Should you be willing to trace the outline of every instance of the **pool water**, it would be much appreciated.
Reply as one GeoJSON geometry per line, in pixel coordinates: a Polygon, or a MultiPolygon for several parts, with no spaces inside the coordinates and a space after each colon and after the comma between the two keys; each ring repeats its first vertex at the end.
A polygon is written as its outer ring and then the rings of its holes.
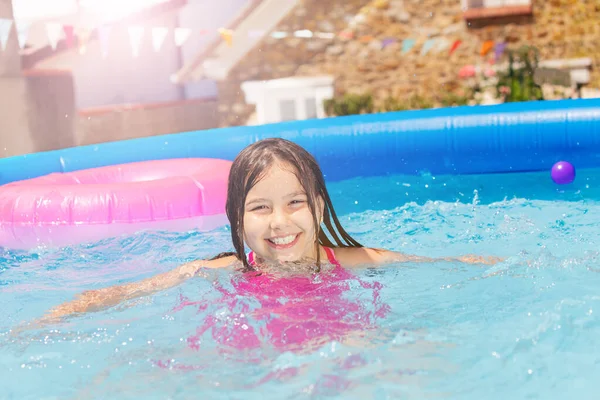
{"type": "Polygon", "coordinates": [[[38,249],[29,253],[4,251],[0,260],[0,399],[71,399],[94,398],[131,399],[209,399],[404,398],[500,399],[513,398],[594,398],[600,387],[600,291],[600,170],[579,171],[575,184],[563,187],[553,184],[547,173],[531,173],[461,176],[392,176],[331,183],[328,187],[343,225],[362,244],[435,257],[471,254],[506,256],[505,262],[492,266],[444,262],[357,269],[347,276],[327,267],[322,275],[304,279],[303,286],[285,285],[286,276],[250,290],[253,280],[230,270],[210,271],[169,290],[42,328],[19,330],[24,321],[30,321],[79,292],[137,280],[174,268],[182,263],[231,249],[227,226],[208,233],[179,233],[151,232],[61,249],[38,249]],[[311,340],[293,339],[291,332],[309,336],[311,340]],[[269,321],[277,321],[279,332],[272,328],[269,321]]]}

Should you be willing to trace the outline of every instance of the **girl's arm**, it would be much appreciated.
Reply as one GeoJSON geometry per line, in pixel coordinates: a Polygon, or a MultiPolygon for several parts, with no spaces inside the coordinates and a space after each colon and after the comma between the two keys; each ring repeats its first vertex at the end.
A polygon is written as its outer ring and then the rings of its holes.
{"type": "Polygon", "coordinates": [[[336,256],[342,265],[353,266],[353,265],[382,264],[410,262],[425,262],[430,263],[442,261],[452,261],[475,264],[492,265],[505,260],[497,257],[486,257],[474,255],[467,255],[456,257],[450,257],[434,258],[422,256],[412,255],[381,249],[364,248],[335,248],[336,256]]]}
{"type": "Polygon", "coordinates": [[[458,262],[476,264],[481,264],[492,265],[505,260],[501,258],[492,256],[487,257],[476,255],[466,255],[455,257],[449,257],[433,258],[421,256],[411,255],[386,250],[372,249],[368,249],[380,254],[373,257],[378,258],[379,263],[408,262],[427,262],[429,263],[442,261],[453,262],[458,262]]]}
{"type": "Polygon", "coordinates": [[[184,264],[170,271],[145,279],[141,281],[94,290],[86,291],[77,296],[74,300],[64,303],[50,310],[42,320],[45,321],[51,321],[67,315],[98,311],[110,307],[114,306],[124,301],[144,296],[176,286],[195,275],[200,268],[222,268],[230,265],[237,259],[233,256],[209,261],[199,260],[184,264]]]}

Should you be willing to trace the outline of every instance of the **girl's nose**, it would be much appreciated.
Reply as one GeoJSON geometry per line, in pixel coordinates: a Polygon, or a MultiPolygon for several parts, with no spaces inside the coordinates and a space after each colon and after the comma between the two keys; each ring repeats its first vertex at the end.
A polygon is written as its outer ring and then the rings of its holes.
{"type": "Polygon", "coordinates": [[[284,212],[280,210],[274,209],[271,215],[270,227],[274,230],[277,230],[281,229],[287,225],[288,221],[287,214],[284,212]]]}

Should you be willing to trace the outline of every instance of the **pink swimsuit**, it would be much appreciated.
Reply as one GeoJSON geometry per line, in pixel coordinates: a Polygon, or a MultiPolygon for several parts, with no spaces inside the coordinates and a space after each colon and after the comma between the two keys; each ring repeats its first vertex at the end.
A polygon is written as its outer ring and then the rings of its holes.
{"type": "MultiPolygon", "coordinates": [[[[232,350],[254,349],[266,346],[273,346],[284,351],[302,349],[304,345],[324,343],[335,340],[339,341],[350,332],[363,332],[374,328],[376,320],[385,317],[389,309],[389,305],[381,303],[379,293],[382,286],[379,282],[370,283],[364,282],[341,266],[332,248],[324,248],[329,262],[333,268],[312,276],[274,277],[266,273],[252,272],[234,277],[231,282],[233,289],[224,287],[223,283],[217,282],[214,287],[223,295],[219,303],[219,309],[228,310],[224,313],[211,312],[205,319],[194,335],[187,340],[189,347],[199,349],[203,341],[208,339],[206,335],[210,335],[214,341],[232,350]],[[352,286],[369,289],[372,295],[372,302],[360,295],[352,296],[352,286]]],[[[177,310],[187,306],[198,306],[198,313],[203,312],[211,305],[206,302],[191,302],[183,298],[177,310]]],[[[248,260],[251,265],[255,265],[255,256],[251,251],[248,255],[248,260]]]]}

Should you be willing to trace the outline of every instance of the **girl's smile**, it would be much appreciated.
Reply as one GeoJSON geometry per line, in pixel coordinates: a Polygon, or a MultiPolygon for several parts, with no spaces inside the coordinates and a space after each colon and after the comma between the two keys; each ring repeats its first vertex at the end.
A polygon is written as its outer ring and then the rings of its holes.
{"type": "Polygon", "coordinates": [[[300,233],[294,234],[283,236],[274,237],[266,239],[270,246],[276,249],[285,249],[293,247],[297,243],[299,238],[301,234],[300,233]]]}

